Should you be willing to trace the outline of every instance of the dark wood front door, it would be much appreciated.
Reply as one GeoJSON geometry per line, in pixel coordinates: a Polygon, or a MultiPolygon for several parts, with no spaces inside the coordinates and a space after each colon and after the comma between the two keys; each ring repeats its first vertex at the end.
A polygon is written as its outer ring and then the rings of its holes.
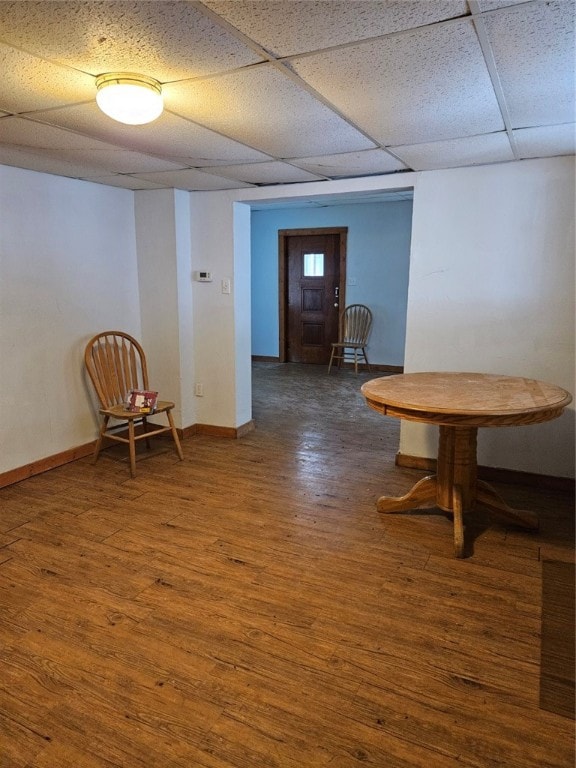
{"type": "Polygon", "coordinates": [[[312,230],[303,233],[285,234],[284,250],[285,294],[286,299],[285,316],[285,361],[315,364],[327,364],[330,358],[331,344],[338,336],[339,309],[343,300],[341,280],[341,260],[344,256],[342,231],[332,230],[312,230]]]}

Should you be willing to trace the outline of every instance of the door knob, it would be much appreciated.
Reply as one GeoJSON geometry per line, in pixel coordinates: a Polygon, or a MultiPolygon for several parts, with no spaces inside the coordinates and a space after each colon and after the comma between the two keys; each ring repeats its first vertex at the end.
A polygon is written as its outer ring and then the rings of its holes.
{"type": "Polygon", "coordinates": [[[339,306],[339,305],[336,301],[334,304],[335,309],[336,308],[340,307],[339,306]]]}

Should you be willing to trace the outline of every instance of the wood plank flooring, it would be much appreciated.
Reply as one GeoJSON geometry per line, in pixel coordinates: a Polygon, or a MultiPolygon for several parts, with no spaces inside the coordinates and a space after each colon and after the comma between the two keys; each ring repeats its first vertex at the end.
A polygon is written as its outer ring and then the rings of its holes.
{"type": "Polygon", "coordinates": [[[85,458],[0,491],[0,768],[358,768],[363,765],[387,768],[573,768],[574,721],[539,708],[542,560],[573,561],[573,496],[519,486],[497,486],[508,503],[537,511],[542,521],[539,534],[506,527],[478,512],[469,521],[472,555],[463,561],[453,558],[452,522],[443,514],[377,514],[374,503],[381,493],[403,494],[423,473],[394,467],[400,425],[369,410],[358,389],[371,375],[342,370],[327,376],[325,367],[257,363],[254,367],[254,413],[257,429],[238,441],[197,435],[184,441],[185,462],[179,462],[170,446],[137,463],[137,478],[130,479],[127,464],[105,454],[95,467],[85,458]]]}

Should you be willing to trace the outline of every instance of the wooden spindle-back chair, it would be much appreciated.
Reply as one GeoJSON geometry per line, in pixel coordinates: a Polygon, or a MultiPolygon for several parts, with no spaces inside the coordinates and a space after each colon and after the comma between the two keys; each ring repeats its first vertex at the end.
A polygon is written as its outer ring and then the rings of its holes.
{"type": "Polygon", "coordinates": [[[338,341],[332,343],[332,349],[328,369],[329,374],[334,360],[338,360],[338,368],[342,362],[348,360],[353,360],[355,373],[358,374],[358,362],[359,354],[364,360],[370,372],[371,370],[365,349],[372,324],[372,312],[368,307],[362,304],[353,304],[346,307],[340,319],[338,341]]]}
{"type": "Polygon", "coordinates": [[[97,395],[100,404],[99,413],[103,418],[94,452],[94,462],[97,462],[104,438],[128,445],[131,477],[135,477],[136,447],[137,440],[145,440],[149,449],[151,437],[170,432],[173,438],[179,458],[184,459],[178,434],[172,416],[173,402],[158,400],[152,415],[165,414],[169,425],[156,424],[149,421],[146,414],[135,412],[128,410],[126,401],[129,390],[149,390],[149,385],[146,359],[142,346],[132,336],[120,331],[105,331],[94,336],[88,343],[85,350],[85,365],[97,395]],[[135,431],[138,424],[142,427],[140,432],[135,431]],[[124,436],[128,427],[128,437],[124,436]],[[110,425],[111,418],[115,422],[110,425]]]}

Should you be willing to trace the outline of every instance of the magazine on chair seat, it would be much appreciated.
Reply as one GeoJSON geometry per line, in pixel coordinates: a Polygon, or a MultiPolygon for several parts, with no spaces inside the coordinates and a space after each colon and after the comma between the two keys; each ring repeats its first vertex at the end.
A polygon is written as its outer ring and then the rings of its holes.
{"type": "Polygon", "coordinates": [[[134,412],[146,414],[147,413],[152,413],[155,411],[158,398],[158,392],[149,390],[139,390],[133,389],[128,392],[126,399],[126,406],[127,410],[134,412]]]}

